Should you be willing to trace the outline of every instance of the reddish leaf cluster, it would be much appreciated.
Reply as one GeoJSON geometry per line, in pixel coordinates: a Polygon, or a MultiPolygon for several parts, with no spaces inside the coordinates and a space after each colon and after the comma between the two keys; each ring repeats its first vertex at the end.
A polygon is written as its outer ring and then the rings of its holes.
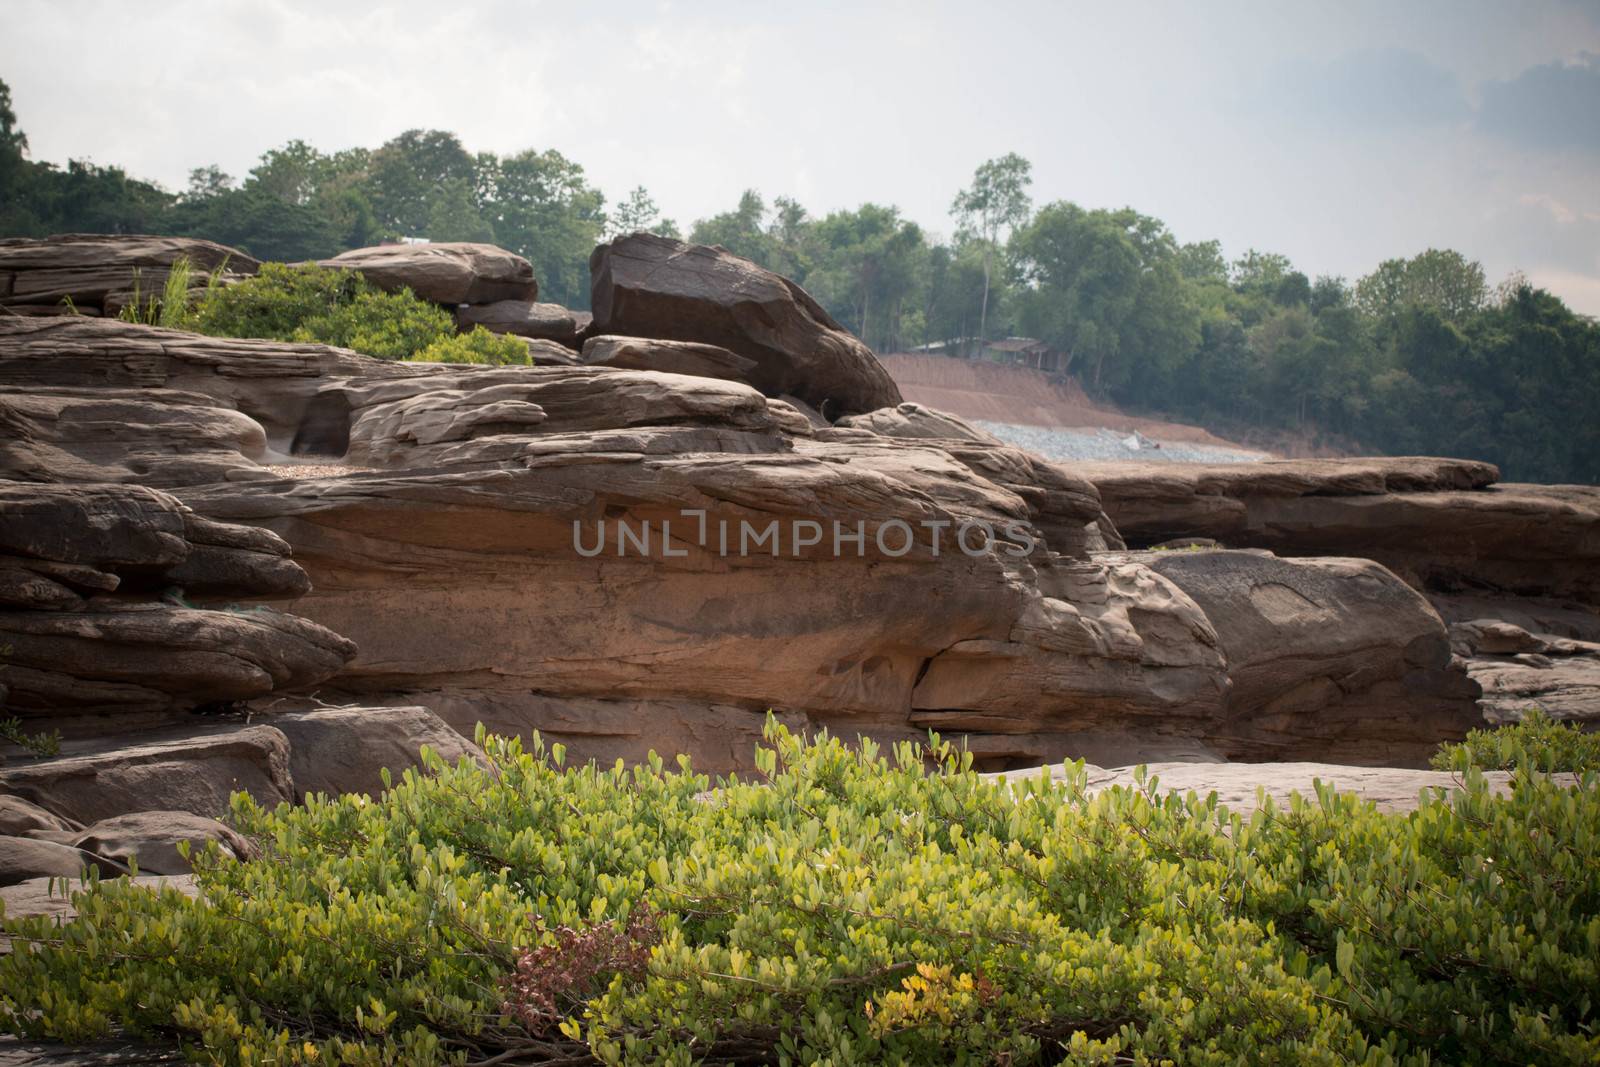
{"type": "Polygon", "coordinates": [[[575,928],[567,925],[549,931],[539,917],[534,919],[542,943],[521,953],[515,971],[503,980],[505,999],[501,1010],[536,1035],[548,1034],[575,1007],[604,988],[615,973],[637,978],[643,975],[654,946],[660,942],[659,914],[646,903],[634,908],[623,926],[614,920],[575,928]]]}

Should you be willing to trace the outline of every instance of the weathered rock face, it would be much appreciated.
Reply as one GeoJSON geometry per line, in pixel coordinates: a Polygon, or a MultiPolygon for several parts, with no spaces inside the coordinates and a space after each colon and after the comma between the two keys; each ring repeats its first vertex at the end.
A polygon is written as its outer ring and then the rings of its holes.
{"type": "Polygon", "coordinates": [[[1231,465],[1092,464],[1075,468],[1099,488],[1104,507],[1129,544],[1144,546],[1179,537],[1210,536],[1230,547],[1260,547],[1286,555],[1351,555],[1380,561],[1417,587],[1433,590],[1486,589],[1525,595],[1569,597],[1600,606],[1600,487],[1494,484],[1499,474],[1492,465],[1468,461],[1413,458],[1279,461],[1231,465]]]}
{"type": "Polygon", "coordinates": [[[289,744],[282,733],[268,726],[224,726],[196,732],[193,728],[151,732],[130,741],[105,740],[68,743],[60,757],[0,767],[0,787],[58,815],[87,825],[132,812],[181,811],[216,819],[228,813],[231,793],[244,790],[267,806],[295,799],[289,771],[289,744]]]}
{"type": "Polygon", "coordinates": [[[223,270],[232,275],[254,274],[260,263],[235,249],[198,239],[131,235],[98,235],[68,234],[41,239],[17,238],[0,240],[0,305],[59,305],[65,300],[97,312],[109,295],[138,288],[142,294],[159,294],[166,282],[168,270],[179,258],[187,258],[192,266],[192,282],[202,286],[211,272],[223,270]]]}
{"type": "MultiPolygon", "coordinates": [[[[791,286],[721,253],[673,244],[652,280],[626,255],[632,238],[597,253],[597,287],[612,286],[626,305],[708,327],[695,339],[592,338],[589,353],[696,371],[691,375],[599,365],[498,368],[388,364],[323,347],[215,340],[104,321],[0,323],[0,385],[66,413],[72,401],[141,404],[129,418],[202,426],[197,446],[134,461],[128,430],[30,413],[31,440],[69,451],[85,479],[101,469],[131,482],[163,477],[193,513],[138,518],[161,562],[122,564],[115,592],[235,588],[240,596],[295,598],[293,611],[356,642],[361,652],[328,681],[308,682],[240,632],[225,634],[234,662],[201,641],[167,676],[204,664],[212,701],[235,701],[246,677],[275,694],[316,684],[325,699],[356,701],[366,714],[317,712],[306,721],[350,740],[296,742],[291,752],[352,752],[350,766],[305,767],[277,786],[294,796],[345,780],[375,789],[376,749],[405,754],[385,730],[427,707],[462,733],[476,725],[564,742],[577,760],[685,750],[707,771],[747,768],[768,708],[790,723],[894,740],[933,728],[965,739],[986,768],[1085,756],[1098,763],[1264,757],[1420,762],[1472,714],[1472,685],[1451,663],[1443,625],[1423,601],[1380,567],[1358,561],[1300,561],[1224,551],[1205,569],[1168,554],[1105,556],[1123,543],[1090,478],[999,443],[957,419],[889,399],[831,425],[810,407],[847,410],[831,390],[872,355],[843,344],[791,286]],[[314,477],[287,478],[254,464],[252,425],[274,452],[326,457],[314,477]],[[267,592],[268,555],[314,579],[267,592]],[[256,546],[239,541],[244,524],[279,535],[256,546]],[[720,360],[756,385],[710,375],[720,360]],[[384,721],[373,705],[411,709],[384,721]]],[[[1328,494],[1464,493],[1493,471],[1416,461],[1290,477],[1276,500],[1359,499],[1328,494]]],[[[104,610],[103,596],[29,565],[0,585],[36,629],[104,610]]],[[[114,711],[119,678],[94,675],[102,662],[130,672],[133,656],[122,652],[73,665],[88,704],[114,711]]],[[[193,623],[181,603],[144,604],[170,635],[193,623]]],[[[1258,497],[1242,489],[1223,507],[1245,531],[1258,497]]],[[[258,612],[208,612],[203,624],[259,625],[258,612]]],[[[1130,509],[1131,541],[1162,525],[1130,509]]],[[[194,702],[203,690],[191,679],[167,704],[194,702]]],[[[1168,494],[1196,507],[1197,482],[1168,494]]],[[[49,458],[34,460],[31,477],[49,477],[49,458]]],[[[34,547],[29,558],[69,565],[34,547]]]]}
{"type": "Polygon", "coordinates": [[[204,704],[263,696],[280,687],[308,685],[335,674],[355,652],[350,642],[309,622],[268,609],[212,610],[190,606],[184,598],[239,595],[297,597],[309,588],[305,573],[291,561],[287,544],[265,530],[218,523],[195,514],[164,493],[140,486],[0,483],[0,640],[8,649],[0,681],[8,689],[8,707],[28,717],[74,710],[131,712],[182,710],[204,704]]]}
{"type": "Polygon", "coordinates": [[[0,836],[0,886],[12,886],[34,878],[47,877],[78,879],[84,876],[87,870],[97,867],[106,877],[126,873],[126,868],[112,862],[103,861],[91,854],[70,845],[47,840],[0,836]]]}
{"type": "Polygon", "coordinates": [[[351,793],[379,794],[384,789],[381,770],[388,769],[396,782],[405,770],[422,765],[418,754],[424,745],[450,764],[464,758],[483,762],[482,750],[427,709],[416,706],[323,708],[267,714],[260,721],[281,731],[290,743],[290,769],[297,800],[316,792],[329,796],[351,793]]]}
{"type": "Polygon", "coordinates": [[[535,301],[539,290],[529,261],[491,244],[449,242],[445,243],[391,245],[352,250],[321,262],[323,266],[357,271],[376,286],[390,291],[409,287],[418,297],[443,304],[491,304],[502,301],[535,301]]]}
{"type": "Polygon", "coordinates": [[[1427,601],[1383,567],[1365,559],[1280,559],[1260,551],[1173,551],[1139,556],[1191,597],[1214,623],[1232,682],[1221,720],[1208,735],[1209,744],[1229,759],[1269,760],[1314,750],[1320,742],[1346,762],[1382,766],[1423,766],[1441,741],[1458,739],[1482,721],[1476,703],[1480,691],[1452,655],[1439,618],[1427,601]]]}
{"type": "Polygon", "coordinates": [[[757,363],[748,380],[769,396],[792,394],[820,408],[829,418],[898,404],[902,398],[889,375],[869,349],[843,329],[801,287],[721,248],[691,245],[639,232],[598,247],[591,259],[593,332],[715,344],[757,363]]]}
{"type": "Polygon", "coordinates": [[[217,841],[224,854],[243,859],[255,855],[255,849],[246,839],[219,821],[185,811],[140,811],[101,820],[73,836],[70,843],[77,848],[128,867],[135,865],[143,873],[158,875],[176,875],[188,873],[192,866],[179,849],[180,843],[187,843],[195,856],[200,855],[207,842],[217,841]]]}
{"type": "Polygon", "coordinates": [[[661,371],[670,373],[723,379],[751,384],[752,372],[757,366],[755,362],[715,345],[688,342],[601,335],[586,339],[583,348],[584,364],[624,369],[661,371]]]}
{"type": "Polygon", "coordinates": [[[579,328],[573,313],[561,305],[517,299],[458,307],[455,312],[459,327],[466,332],[480,325],[492,332],[553,341],[569,346],[576,346],[579,328]]]}

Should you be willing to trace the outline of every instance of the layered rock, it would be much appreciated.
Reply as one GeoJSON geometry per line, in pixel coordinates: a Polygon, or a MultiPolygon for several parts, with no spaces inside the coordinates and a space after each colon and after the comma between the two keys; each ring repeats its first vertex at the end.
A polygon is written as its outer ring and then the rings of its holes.
{"type": "Polygon", "coordinates": [[[136,288],[144,299],[161,294],[173,263],[183,258],[191,264],[191,285],[206,285],[210,274],[224,271],[233,276],[255,274],[260,263],[237,250],[199,239],[154,236],[69,234],[40,239],[26,238],[0,239],[0,305],[47,306],[67,304],[98,313],[110,297],[113,315],[136,288]]]}
{"type": "Polygon", "coordinates": [[[278,688],[308,685],[335,674],[355,652],[350,642],[305,620],[265,608],[218,610],[195,607],[186,599],[240,595],[296,597],[309,588],[305,573],[292,562],[288,545],[267,531],[215,522],[199,516],[162,492],[139,486],[0,483],[0,642],[8,648],[1,675],[10,708],[28,717],[73,710],[158,713],[263,696],[278,688]]]}
{"type": "Polygon", "coordinates": [[[870,350],[847,332],[799,286],[721,248],[692,245],[639,232],[598,247],[591,258],[593,332],[718,345],[756,363],[747,380],[769,396],[792,394],[821,409],[829,418],[895,405],[902,399],[890,376],[870,350]]]}
{"type": "Polygon", "coordinates": [[[586,339],[583,348],[583,362],[588,365],[605,366],[622,369],[649,370],[751,383],[751,374],[757,363],[718,346],[690,342],[602,335],[586,339]]]}
{"type": "Polygon", "coordinates": [[[1280,559],[1261,551],[1172,551],[1138,556],[1189,595],[1214,623],[1233,683],[1208,742],[1227,759],[1270,760],[1315,750],[1320,743],[1345,762],[1384,766],[1424,765],[1441,741],[1458,739],[1482,720],[1476,703],[1480,690],[1452,654],[1438,615],[1424,598],[1379,564],[1358,558],[1280,559]]]}
{"type": "Polygon", "coordinates": [[[348,251],[321,262],[321,266],[357,271],[373,284],[388,291],[408,288],[421,298],[446,305],[468,304],[479,305],[507,301],[536,301],[539,288],[528,260],[491,244],[459,242],[432,243],[386,245],[348,251]]]}
{"type": "Polygon", "coordinates": [[[457,308],[455,314],[459,327],[466,332],[480,325],[492,332],[553,341],[571,347],[577,345],[579,326],[574,314],[562,305],[517,299],[474,304],[457,308]]]}
{"type": "Polygon", "coordinates": [[[231,794],[243,790],[268,807],[295,799],[289,768],[289,745],[283,733],[267,726],[217,726],[198,731],[192,728],[169,728],[127,738],[109,737],[68,743],[60,757],[0,767],[0,788],[61,816],[86,825],[134,812],[181,811],[209,818],[221,818],[229,811],[231,794]]]}
{"type": "Polygon", "coordinates": [[[1497,484],[1498,472],[1490,463],[1417,457],[1348,460],[1306,460],[1214,465],[1091,464],[1075,468],[1098,487],[1106,511],[1130,545],[1150,545],[1176,537],[1212,537],[1231,547],[1260,547],[1286,555],[1342,555],[1366,557],[1385,564],[1417,587],[1441,591],[1486,589],[1522,595],[1569,597],[1600,606],[1600,487],[1497,484]]]}

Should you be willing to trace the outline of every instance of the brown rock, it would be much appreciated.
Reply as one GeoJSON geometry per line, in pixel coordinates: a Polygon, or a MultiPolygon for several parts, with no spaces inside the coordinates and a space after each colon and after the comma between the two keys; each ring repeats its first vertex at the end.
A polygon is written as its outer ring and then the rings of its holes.
{"type": "Polygon", "coordinates": [[[125,868],[77,848],[51,841],[18,837],[0,836],[0,886],[12,886],[30,879],[45,877],[81,878],[92,867],[109,876],[127,872],[125,868]]]}
{"type": "Polygon", "coordinates": [[[577,345],[578,325],[571,311],[559,304],[535,302],[531,300],[502,300],[497,302],[474,304],[457,308],[455,313],[459,328],[465,333],[480,325],[492,332],[548,340],[572,347],[577,345]]]}
{"type": "Polygon", "coordinates": [[[260,263],[238,250],[198,239],[133,235],[66,234],[41,239],[15,238],[0,240],[0,277],[11,276],[10,291],[0,296],[8,304],[59,304],[63,299],[89,306],[99,306],[108,293],[138,286],[142,292],[159,293],[165,283],[168,268],[179,258],[188,258],[197,277],[222,268],[233,274],[254,274],[260,263]]]}
{"type": "Polygon", "coordinates": [[[756,362],[749,380],[767,395],[795,394],[833,417],[899,404],[901,397],[891,378],[868,348],[842,328],[800,286],[719,248],[691,245],[638,232],[597,248],[590,260],[594,332],[714,344],[756,362]]]}
{"type": "Polygon", "coordinates": [[[991,434],[976,427],[960,417],[906,401],[892,408],[885,408],[859,415],[847,416],[838,420],[837,426],[865,429],[880,435],[908,439],[958,439],[1000,446],[1001,442],[991,434]]]}
{"type": "Polygon", "coordinates": [[[483,762],[483,755],[476,745],[424,707],[334,707],[269,714],[259,720],[283,732],[290,742],[290,768],[298,799],[316,792],[331,796],[348,793],[380,794],[384,788],[380,771],[388,769],[397,783],[405,770],[421,766],[420,751],[425,744],[447,762],[454,763],[463,758],[483,762]]]}
{"type": "Polygon", "coordinates": [[[313,684],[334,675],[355,653],[353,643],[305,619],[263,608],[240,611],[213,611],[159,604],[128,604],[74,612],[0,612],[0,643],[10,647],[5,674],[11,708],[34,715],[71,708],[128,711],[183,710],[206,704],[236,702],[313,684]]]}
{"type": "Polygon", "coordinates": [[[1213,537],[1230,546],[1265,548],[1282,554],[1359,556],[1383,563],[1417,587],[1446,592],[1467,588],[1530,596],[1557,596],[1600,605],[1600,488],[1579,486],[1494,485],[1499,473],[1492,465],[1467,461],[1402,457],[1349,460],[1303,460],[1221,465],[1085,464],[1073,468],[1098,486],[1106,512],[1131,545],[1147,545],[1185,536],[1213,537]]]}
{"type": "Polygon", "coordinates": [[[535,301],[539,290],[528,260],[491,244],[456,242],[438,243],[389,245],[353,250],[320,262],[325,267],[355,270],[373,284],[386,290],[411,289],[418,297],[443,304],[490,304],[502,301],[535,301]]]}
{"type": "Polygon", "coordinates": [[[752,384],[751,373],[757,363],[718,346],[689,342],[602,335],[591,337],[584,342],[582,362],[587,365],[605,366],[623,369],[654,371],[722,379],[752,384]]]}
{"type": "Polygon", "coordinates": [[[231,793],[245,791],[267,806],[294,799],[289,770],[289,744],[282,733],[268,726],[224,727],[201,730],[178,729],[120,738],[110,737],[69,745],[60,757],[0,768],[0,788],[86,825],[136,811],[184,811],[214,819],[228,813],[231,793]]]}
{"type": "Polygon", "coordinates": [[[27,836],[35,831],[66,832],[81,830],[81,826],[68,819],[64,819],[18,796],[0,795],[0,834],[11,836],[27,836]]]}
{"type": "Polygon", "coordinates": [[[1298,759],[1313,754],[1355,764],[1382,766],[1424,766],[1441,741],[1458,739],[1481,721],[1476,705],[1478,688],[1452,658],[1443,624],[1427,601],[1384,568],[1365,559],[1280,559],[1263,552],[1209,550],[1141,554],[1151,567],[1191,596],[1214,624],[1232,683],[1222,718],[1206,739],[1230,759],[1298,759]]]}
{"type": "Polygon", "coordinates": [[[97,856],[113,860],[124,868],[136,867],[141,874],[176,875],[189,873],[191,865],[178,849],[179,842],[188,842],[192,856],[201,856],[208,841],[217,841],[225,854],[242,859],[255,855],[254,847],[243,837],[219,821],[185,811],[139,811],[98,821],[76,835],[71,843],[77,848],[97,856]]]}

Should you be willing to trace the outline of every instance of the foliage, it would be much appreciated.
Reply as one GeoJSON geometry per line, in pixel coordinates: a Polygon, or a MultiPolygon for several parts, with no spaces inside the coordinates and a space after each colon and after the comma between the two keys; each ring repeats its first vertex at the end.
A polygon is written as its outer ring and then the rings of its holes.
{"type": "MultiPolygon", "coordinates": [[[[214,336],[247,337],[336,345],[385,359],[410,359],[435,346],[455,341],[455,322],[448,312],[415,296],[408,288],[392,293],[375,288],[354,272],[306,264],[265,263],[258,274],[235,284],[216,288],[200,306],[189,328],[214,336]]],[[[474,340],[466,350],[510,352],[513,347],[526,351],[521,343],[486,346],[474,340]]],[[[457,362],[483,362],[464,358],[457,362]]]]}
{"type": "Polygon", "coordinates": [[[481,326],[476,326],[469,333],[442,337],[407,358],[419,362],[483,364],[494,365],[531,365],[533,361],[526,343],[516,336],[492,333],[481,326]]]}
{"type": "Polygon", "coordinates": [[[49,758],[58,755],[60,751],[61,736],[59,731],[29,733],[25,730],[21,719],[14,717],[0,719],[0,740],[21,748],[36,758],[49,758]]]}
{"type": "Polygon", "coordinates": [[[1486,770],[1513,770],[1526,767],[1549,773],[1600,771],[1600,733],[1585,732],[1578,724],[1553,720],[1539,707],[1531,707],[1519,721],[1494,728],[1470,731],[1463,743],[1443,745],[1431,764],[1441,771],[1471,767],[1486,770]]]}
{"type": "Polygon", "coordinates": [[[1600,779],[1572,790],[1525,770],[1503,797],[1469,771],[1458,796],[1428,795],[1414,815],[1391,815],[1329,791],[1241,817],[1208,798],[1164,796],[1153,782],[1086,795],[1082,765],[1005,784],[970,772],[970,758],[947,744],[848,747],[826,736],[808,744],[770,723],[756,781],[711,782],[652,756],[646,766],[563,769],[563,749],[488,738],[492,770],[432,757],[375,800],[351,795],[268,812],[240,795],[232,818],[266,850],[260,862],[232,862],[213,847],[196,860],[199,898],[97,882],[77,897],[78,920],[61,929],[45,918],[6,922],[16,950],[0,960],[0,1017],[10,1031],[82,1041],[118,1028],[186,1040],[199,1057],[221,1063],[435,1063],[450,1057],[600,1062],[1369,1064],[1592,1063],[1600,1051],[1600,779]]]}

